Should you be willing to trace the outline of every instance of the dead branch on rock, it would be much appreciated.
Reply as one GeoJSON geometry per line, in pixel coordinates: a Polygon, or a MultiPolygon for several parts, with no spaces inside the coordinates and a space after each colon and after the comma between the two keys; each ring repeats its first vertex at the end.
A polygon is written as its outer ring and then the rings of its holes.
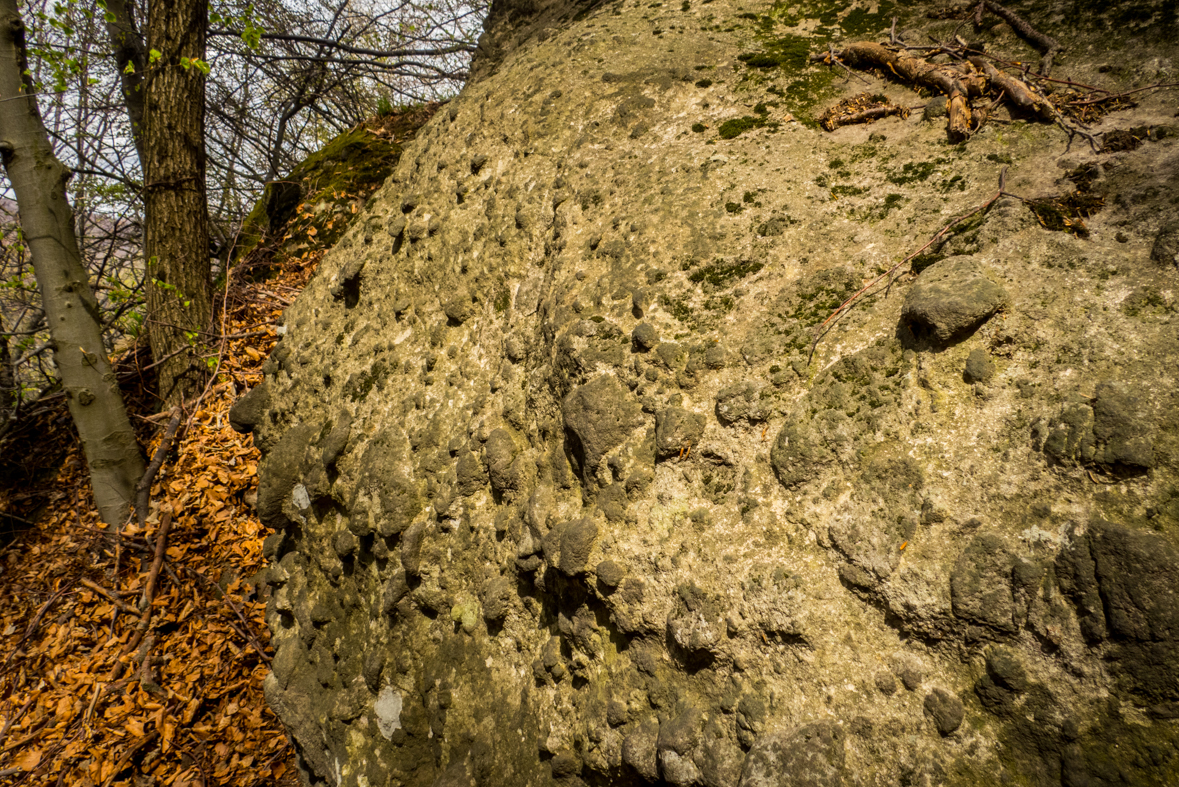
{"type": "Polygon", "coordinates": [[[847,299],[826,318],[816,329],[808,357],[808,364],[812,361],[817,345],[832,324],[879,283],[887,277],[888,283],[884,292],[888,293],[899,269],[916,258],[944,237],[956,226],[980,214],[985,214],[1002,196],[1010,196],[1026,201],[1005,191],[1006,166],[1000,172],[997,191],[985,202],[967,213],[955,218],[945,225],[921,247],[876,277],[847,299]]]}
{"type": "Polygon", "coordinates": [[[1003,19],[1017,34],[1040,52],[1042,57],[1038,73],[1046,77],[1050,72],[1053,59],[1060,49],[1060,45],[1054,38],[1040,32],[1016,12],[1001,5],[993,0],[982,0],[976,10],[975,15],[975,28],[981,27],[983,7],[1003,19]]]}
{"type": "Polygon", "coordinates": [[[1034,86],[995,67],[986,54],[964,47],[953,52],[940,45],[934,54],[946,53],[963,60],[955,63],[941,64],[908,54],[909,47],[899,51],[873,42],[849,43],[841,51],[812,55],[811,61],[829,63],[841,61],[859,68],[879,68],[912,85],[928,88],[946,96],[948,113],[947,132],[952,142],[964,141],[979,129],[989,114],[988,110],[975,119],[970,101],[981,97],[989,90],[1005,98],[1019,110],[1042,120],[1054,122],[1068,135],[1070,145],[1077,136],[1086,140],[1094,151],[1099,150],[1100,140],[1086,130],[1079,120],[1071,120],[1041,92],[1034,86]]]}
{"type": "Polygon", "coordinates": [[[853,97],[842,100],[835,106],[826,111],[819,119],[820,125],[829,132],[841,126],[864,123],[894,115],[906,118],[911,114],[907,107],[893,104],[883,95],[872,95],[868,93],[863,93],[853,97]]]}
{"type": "MultiPolygon", "coordinates": [[[[924,59],[910,56],[904,52],[892,50],[882,45],[870,42],[860,42],[847,45],[833,56],[853,66],[864,68],[878,67],[891,72],[898,78],[911,84],[924,86],[947,96],[949,113],[948,128],[950,137],[955,140],[966,139],[972,132],[969,98],[981,96],[986,85],[985,78],[982,74],[969,72],[954,66],[931,63],[924,59]]],[[[812,56],[812,61],[829,63],[832,55],[828,53],[812,56]]]]}

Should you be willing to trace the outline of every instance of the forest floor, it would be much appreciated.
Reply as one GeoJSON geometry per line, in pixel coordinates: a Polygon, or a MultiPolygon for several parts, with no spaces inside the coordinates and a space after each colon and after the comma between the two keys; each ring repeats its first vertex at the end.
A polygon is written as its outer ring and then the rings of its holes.
{"type": "MultiPolygon", "coordinates": [[[[261,543],[270,532],[255,517],[257,451],[250,436],[232,431],[227,414],[235,399],[262,380],[261,367],[277,340],[283,311],[307,283],[326,250],[396,163],[403,144],[438,106],[432,105],[367,123],[361,129],[391,162],[374,172],[361,144],[326,177],[322,160],[303,179],[303,196],[289,221],[241,259],[218,294],[222,306],[203,356],[215,371],[203,396],[180,414],[179,430],[152,485],[145,527],[132,520],[117,533],[103,529],[93,502],[85,463],[62,399],[41,409],[35,424],[2,450],[51,456],[53,467],[18,485],[0,486],[0,511],[24,527],[0,544],[0,785],[136,786],[297,785],[294,754],[281,723],[264,701],[262,686],[271,658],[263,601],[248,580],[265,566],[261,543]]],[[[120,363],[128,405],[150,458],[159,449],[172,413],[155,413],[144,352],[131,352],[120,363]]]]}

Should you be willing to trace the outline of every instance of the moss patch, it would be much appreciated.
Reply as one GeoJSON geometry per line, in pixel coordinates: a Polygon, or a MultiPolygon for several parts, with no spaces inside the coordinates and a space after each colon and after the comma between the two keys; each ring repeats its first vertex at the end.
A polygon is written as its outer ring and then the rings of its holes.
{"type": "Polygon", "coordinates": [[[768,120],[763,116],[745,116],[737,119],[731,119],[722,123],[718,129],[719,137],[726,140],[732,139],[751,129],[765,127],[777,129],[779,124],[768,120]]]}
{"type": "Polygon", "coordinates": [[[754,261],[744,260],[729,262],[718,260],[713,263],[700,268],[689,275],[689,279],[695,283],[706,283],[719,288],[730,286],[735,281],[757,272],[764,268],[763,263],[754,261]]]}
{"type": "Polygon", "coordinates": [[[235,257],[241,259],[258,247],[267,236],[279,236],[278,252],[294,256],[312,238],[316,245],[325,248],[338,240],[358,212],[352,209],[385,181],[399,160],[403,146],[442,104],[434,103],[405,109],[386,116],[372,119],[338,136],[300,163],[284,178],[268,185],[243,224],[235,257]]]}

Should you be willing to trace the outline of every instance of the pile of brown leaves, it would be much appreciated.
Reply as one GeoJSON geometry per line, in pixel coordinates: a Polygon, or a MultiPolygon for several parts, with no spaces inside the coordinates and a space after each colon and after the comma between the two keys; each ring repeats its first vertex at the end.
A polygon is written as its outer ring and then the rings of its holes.
{"type": "MultiPolygon", "coordinates": [[[[129,523],[117,534],[103,530],[93,503],[81,453],[77,446],[39,500],[49,500],[32,527],[0,550],[0,787],[24,785],[209,787],[213,785],[297,785],[291,749],[280,722],[265,702],[261,687],[271,659],[263,606],[248,579],[263,567],[262,542],[269,533],[254,515],[258,453],[250,439],[230,429],[227,410],[239,395],[262,381],[261,366],[276,342],[281,313],[307,284],[330,242],[350,223],[379,184],[352,163],[339,163],[332,188],[305,182],[302,201],[287,225],[236,264],[217,324],[221,332],[206,342],[204,356],[217,373],[203,397],[183,417],[181,430],[153,484],[145,528],[129,523]],[[159,534],[167,531],[157,573],[152,571],[159,534]]],[[[397,144],[384,146],[392,168],[406,139],[439,108],[433,103],[369,122],[376,134],[397,144]]],[[[129,410],[156,433],[148,447],[152,455],[163,440],[168,413],[146,416],[150,391],[129,396],[129,410]]],[[[63,401],[43,419],[60,439],[69,427],[63,401]]],[[[31,499],[24,489],[0,489],[0,510],[13,510],[14,501],[31,499]]]]}
{"type": "MultiPolygon", "coordinates": [[[[118,536],[101,529],[79,449],[55,479],[49,507],[33,528],[0,552],[0,785],[201,785],[297,784],[291,751],[280,723],[263,699],[261,687],[270,659],[263,604],[246,579],[263,567],[262,541],[268,533],[252,512],[259,456],[250,439],[231,430],[227,415],[234,398],[261,381],[260,366],[275,342],[281,308],[303,287],[323,251],[280,265],[275,279],[234,287],[225,333],[246,338],[226,340],[217,382],[195,412],[187,413],[181,433],[153,486],[146,530],[129,523],[118,536]],[[173,520],[148,626],[135,648],[141,600],[163,517],[173,520]]],[[[162,428],[150,447],[154,451],[163,434],[162,428]]]]}

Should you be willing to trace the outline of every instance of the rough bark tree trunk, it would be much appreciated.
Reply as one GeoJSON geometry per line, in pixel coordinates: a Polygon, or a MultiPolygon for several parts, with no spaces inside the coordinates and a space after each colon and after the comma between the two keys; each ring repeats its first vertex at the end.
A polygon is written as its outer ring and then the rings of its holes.
{"type": "Polygon", "coordinates": [[[184,352],[185,347],[192,347],[211,319],[210,245],[206,193],[206,159],[204,140],[205,76],[196,65],[182,66],[182,59],[205,59],[208,12],[207,0],[149,0],[147,49],[160,53],[158,61],[150,65],[144,91],[145,256],[148,264],[148,330],[153,356],[159,364],[159,393],[170,407],[199,392],[205,373],[194,351],[184,352]]]}
{"type": "Polygon", "coordinates": [[[72,213],[64,189],[71,172],[55,157],[39,112],[27,72],[25,29],[15,0],[0,0],[0,102],[0,154],[17,198],[21,224],[28,243],[54,347],[54,357],[88,464],[96,505],[105,524],[121,523],[126,519],[144,463],[103,343],[97,306],[76,242],[72,213]]]}

